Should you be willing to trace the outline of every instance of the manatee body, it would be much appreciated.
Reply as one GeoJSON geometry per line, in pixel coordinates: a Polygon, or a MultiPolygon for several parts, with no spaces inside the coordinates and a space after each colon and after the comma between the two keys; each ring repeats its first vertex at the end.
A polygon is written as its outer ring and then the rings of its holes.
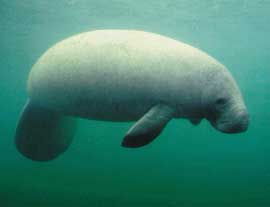
{"type": "Polygon", "coordinates": [[[173,118],[186,118],[196,125],[205,117],[217,130],[228,133],[235,133],[245,131],[248,127],[249,120],[248,113],[238,86],[229,72],[221,63],[198,49],[173,39],[156,34],[141,31],[127,30],[99,30],[80,34],[59,42],[44,53],[34,65],[30,73],[27,86],[29,98],[22,113],[16,132],[16,147],[22,154],[31,159],[41,161],[51,160],[59,155],[67,149],[71,142],[75,132],[75,117],[99,120],[118,121],[137,121],[127,132],[121,146],[130,147],[138,147],[146,145],[159,135],[168,122],[173,118]]]}

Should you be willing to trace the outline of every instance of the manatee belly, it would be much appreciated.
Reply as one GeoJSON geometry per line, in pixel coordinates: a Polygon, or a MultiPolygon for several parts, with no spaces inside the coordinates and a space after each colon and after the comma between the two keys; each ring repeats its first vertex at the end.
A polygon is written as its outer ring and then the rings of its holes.
{"type": "Polygon", "coordinates": [[[119,121],[129,121],[136,120],[148,111],[152,106],[162,102],[172,102],[169,97],[171,93],[168,92],[168,88],[162,90],[160,85],[161,81],[152,80],[144,76],[138,77],[137,78],[128,76],[128,72],[122,74],[111,73],[111,71],[103,72],[100,68],[100,72],[96,72],[92,74],[87,73],[85,74],[76,73],[69,77],[68,74],[61,73],[61,76],[56,74],[45,79],[43,78],[36,83],[32,81],[33,84],[29,94],[31,100],[42,106],[68,114],[85,118],[106,120],[119,121]]]}

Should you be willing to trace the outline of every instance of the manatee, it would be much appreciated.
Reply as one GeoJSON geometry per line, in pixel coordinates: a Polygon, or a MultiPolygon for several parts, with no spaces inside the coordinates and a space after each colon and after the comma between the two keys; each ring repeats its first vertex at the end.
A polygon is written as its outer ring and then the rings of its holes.
{"type": "Polygon", "coordinates": [[[202,119],[208,120],[215,129],[225,133],[237,133],[246,131],[249,124],[249,115],[238,86],[227,68],[212,57],[200,50],[189,45],[165,36],[142,31],[130,30],[98,30],[79,34],[61,41],[46,51],[33,66],[29,75],[27,86],[28,98],[23,110],[16,130],[15,141],[18,151],[28,158],[37,161],[47,161],[56,158],[68,148],[71,143],[75,133],[76,123],[75,117],[97,120],[119,122],[135,121],[134,125],[128,130],[122,142],[122,147],[137,148],[148,144],[158,137],[170,120],[174,118],[182,118],[190,120],[192,124],[198,125],[202,119]]]}

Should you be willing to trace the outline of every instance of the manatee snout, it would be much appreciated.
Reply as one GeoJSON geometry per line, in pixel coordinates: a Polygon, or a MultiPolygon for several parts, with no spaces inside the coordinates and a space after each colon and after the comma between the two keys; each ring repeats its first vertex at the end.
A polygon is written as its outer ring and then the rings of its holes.
{"type": "Polygon", "coordinates": [[[249,115],[247,111],[243,109],[236,112],[233,113],[235,114],[228,116],[222,119],[221,117],[214,125],[216,129],[217,128],[220,131],[226,133],[239,133],[244,132],[248,129],[249,123],[249,115]]]}

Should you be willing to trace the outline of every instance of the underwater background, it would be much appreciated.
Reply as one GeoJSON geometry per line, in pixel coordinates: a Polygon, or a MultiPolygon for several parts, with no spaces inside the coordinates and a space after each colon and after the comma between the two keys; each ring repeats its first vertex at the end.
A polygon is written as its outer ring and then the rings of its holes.
{"type": "Polygon", "coordinates": [[[0,104],[1,108],[0,121],[0,207],[47,207],[126,206],[214,206],[243,206],[266,207],[270,206],[270,81],[270,0],[264,0],[93,0],[0,0],[0,104]],[[54,44],[63,39],[75,34],[96,29],[136,29],[162,34],[195,46],[210,54],[229,68],[240,87],[249,110],[251,120],[249,130],[240,134],[224,134],[214,130],[205,119],[199,126],[192,126],[188,120],[176,119],[170,122],[160,137],[151,144],[139,149],[125,149],[120,146],[124,135],[133,123],[116,123],[86,120],[80,119],[76,135],[70,148],[62,155],[53,161],[40,163],[29,160],[20,155],[14,146],[14,135],[19,115],[27,98],[26,83],[29,71],[39,56],[54,44]]]}

